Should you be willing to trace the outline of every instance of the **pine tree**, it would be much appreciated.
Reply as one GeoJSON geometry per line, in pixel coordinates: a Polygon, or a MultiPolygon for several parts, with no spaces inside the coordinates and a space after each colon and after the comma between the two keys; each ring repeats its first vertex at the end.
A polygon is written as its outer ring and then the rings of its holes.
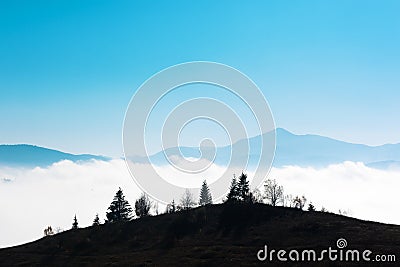
{"type": "Polygon", "coordinates": [[[75,214],[72,226],[72,229],[78,229],[78,222],[75,214]]]}
{"type": "Polygon", "coordinates": [[[232,179],[229,192],[227,196],[227,202],[236,201],[240,200],[237,198],[239,197],[238,192],[238,186],[235,174],[233,178],[234,179],[232,179]]]}
{"type": "Polygon", "coordinates": [[[108,209],[108,212],[106,213],[107,219],[106,223],[107,222],[112,222],[129,221],[131,218],[132,209],[129,203],[125,198],[125,197],[120,187],[119,189],[114,197],[114,198],[108,209]]]}
{"type": "Polygon", "coordinates": [[[96,226],[100,225],[100,220],[98,215],[97,213],[93,222],[92,226],[96,226]]]}
{"type": "Polygon", "coordinates": [[[206,180],[204,180],[201,188],[199,201],[199,205],[205,205],[212,204],[212,198],[211,193],[208,186],[206,182],[206,180]]]}
{"type": "Polygon", "coordinates": [[[237,183],[237,187],[238,199],[243,202],[248,201],[250,200],[250,196],[249,183],[247,180],[247,175],[242,172],[237,183]]]}

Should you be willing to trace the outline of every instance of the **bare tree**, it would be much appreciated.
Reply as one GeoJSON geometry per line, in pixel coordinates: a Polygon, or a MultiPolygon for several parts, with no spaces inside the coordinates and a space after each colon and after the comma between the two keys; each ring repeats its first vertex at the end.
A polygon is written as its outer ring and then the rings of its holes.
{"type": "Polygon", "coordinates": [[[338,212],[339,215],[350,216],[352,215],[352,211],[348,209],[347,210],[341,209],[343,210],[339,209],[338,212]]]}
{"type": "Polygon", "coordinates": [[[322,212],[326,212],[325,213],[329,211],[324,207],[322,206],[320,211],[322,212]]]}
{"type": "Polygon", "coordinates": [[[135,212],[137,216],[137,217],[142,218],[140,217],[145,217],[150,215],[150,211],[152,204],[148,196],[144,193],[143,193],[140,198],[135,201],[135,212]]]}
{"type": "Polygon", "coordinates": [[[283,187],[278,185],[276,182],[276,180],[272,180],[268,179],[265,183],[264,188],[265,197],[269,203],[270,204],[273,206],[276,206],[281,203],[282,204],[284,203],[283,192],[283,187]]]}
{"type": "Polygon", "coordinates": [[[61,227],[56,227],[55,230],[55,234],[56,234],[60,233],[64,231],[61,227]]]}
{"type": "Polygon", "coordinates": [[[196,204],[195,200],[194,199],[193,195],[190,191],[189,189],[186,189],[184,193],[181,198],[180,202],[180,206],[181,206],[183,210],[187,210],[195,206],[196,204]]]}
{"type": "Polygon", "coordinates": [[[166,213],[175,213],[177,210],[177,208],[174,200],[172,200],[172,202],[168,204],[167,205],[166,209],[166,213]]]}
{"type": "Polygon", "coordinates": [[[301,197],[297,196],[293,199],[294,207],[295,208],[297,208],[302,210],[304,208],[307,201],[307,200],[304,195],[301,197]]]}
{"type": "Polygon", "coordinates": [[[263,203],[263,196],[259,189],[257,188],[253,190],[251,194],[252,198],[252,202],[255,203],[263,203]]]}
{"type": "Polygon", "coordinates": [[[287,195],[285,195],[284,198],[284,206],[287,207],[294,207],[294,200],[293,195],[289,194],[287,195]]]}
{"type": "Polygon", "coordinates": [[[159,205],[157,201],[155,201],[153,205],[153,209],[155,214],[158,215],[159,215],[159,205]]]}

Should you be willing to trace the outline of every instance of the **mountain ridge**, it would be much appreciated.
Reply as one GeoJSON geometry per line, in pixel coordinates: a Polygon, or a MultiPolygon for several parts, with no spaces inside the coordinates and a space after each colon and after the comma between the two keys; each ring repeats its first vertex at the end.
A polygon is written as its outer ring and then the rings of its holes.
{"type": "MultiPolygon", "coordinates": [[[[356,144],[319,135],[311,134],[294,134],[282,128],[276,128],[276,146],[275,155],[273,163],[273,167],[281,167],[289,165],[295,165],[303,167],[322,167],[333,164],[338,164],[345,161],[362,162],[370,167],[382,169],[386,169],[390,167],[400,168],[400,143],[375,146],[371,146],[363,144],[356,144]]],[[[0,166],[21,166],[25,167],[42,166],[48,166],[62,160],[70,160],[75,162],[82,161],[87,161],[92,159],[99,160],[110,160],[111,158],[104,156],[85,154],[75,154],[67,153],[56,150],[33,145],[23,144],[15,145],[0,145],[0,166]]],[[[230,152],[232,148],[239,156],[232,160],[232,165],[237,165],[247,161],[249,157],[249,166],[253,166],[258,162],[258,158],[261,153],[262,141],[266,139],[270,132],[261,135],[239,140],[232,145],[222,146],[216,148],[216,157],[214,161],[217,165],[228,166],[230,159],[230,152]],[[247,146],[247,141],[249,145],[250,151],[244,150],[247,146]]],[[[214,153],[214,148],[208,147],[203,147],[201,152],[197,147],[176,147],[169,148],[149,156],[152,163],[161,165],[165,164],[169,164],[165,157],[164,153],[177,158],[187,157],[192,158],[199,158],[203,154],[211,158],[214,153]]],[[[147,162],[147,157],[139,156],[132,156],[128,159],[138,163],[147,162]]],[[[274,149],[270,147],[266,149],[274,149]]]]}
{"type": "Polygon", "coordinates": [[[94,155],[88,154],[74,154],[62,152],[58,150],[52,149],[47,148],[34,145],[24,144],[4,144],[0,146],[0,165],[11,166],[35,167],[37,166],[41,167],[45,167],[53,164],[62,160],[70,160],[74,162],[93,160],[109,160],[110,158],[103,156],[94,155]]]}
{"type": "MultiPolygon", "coordinates": [[[[400,160],[400,143],[394,144],[387,144],[376,146],[371,146],[363,144],[356,144],[338,140],[328,137],[313,134],[297,135],[290,132],[282,128],[276,128],[276,144],[275,155],[273,163],[273,167],[281,167],[289,165],[296,165],[304,167],[323,167],[332,164],[337,164],[346,161],[362,162],[368,164],[391,161],[395,164],[400,160]]],[[[266,136],[273,133],[271,132],[261,135],[252,137],[248,139],[243,139],[239,140],[232,145],[217,147],[217,154],[214,162],[219,165],[228,165],[231,147],[232,148],[245,156],[235,158],[236,162],[232,164],[239,164],[246,161],[249,153],[249,165],[254,166],[261,152],[262,140],[268,140],[266,136]],[[247,147],[247,141],[249,145],[250,153],[244,152],[242,147],[247,147]]],[[[201,154],[198,148],[190,147],[168,148],[165,150],[169,156],[173,156],[180,157],[180,151],[184,157],[199,158],[201,154]]],[[[166,162],[164,152],[162,151],[150,156],[151,161],[156,164],[162,164],[166,162]]],[[[143,162],[144,158],[138,157],[132,157],[133,161],[143,162]]],[[[207,155],[211,153],[211,148],[204,147],[203,150],[207,155]]]]}

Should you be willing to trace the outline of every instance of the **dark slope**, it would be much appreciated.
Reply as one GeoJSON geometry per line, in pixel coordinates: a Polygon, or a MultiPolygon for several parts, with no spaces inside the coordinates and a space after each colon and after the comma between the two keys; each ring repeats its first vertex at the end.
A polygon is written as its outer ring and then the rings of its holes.
{"type": "Polygon", "coordinates": [[[9,166],[13,166],[32,167],[39,166],[44,167],[63,160],[70,160],[75,162],[80,161],[85,161],[93,159],[100,160],[107,160],[108,158],[102,156],[98,156],[86,154],[77,155],[66,153],[51,149],[30,145],[0,145],[0,165],[9,166]]]}
{"type": "MultiPolygon", "coordinates": [[[[126,223],[101,226],[69,231],[20,246],[0,250],[0,266],[138,266],[274,266],[279,265],[276,260],[272,263],[258,261],[255,254],[266,244],[272,249],[314,249],[318,251],[331,247],[336,248],[337,238],[346,238],[349,249],[371,250],[375,254],[395,254],[400,261],[400,226],[363,221],[332,214],[317,212],[306,212],[288,208],[274,207],[259,204],[255,205],[217,205],[199,208],[190,211],[145,218],[126,223]]],[[[289,262],[281,266],[314,266],[316,263],[310,264],[289,262]]],[[[319,266],[339,266],[339,262],[335,264],[325,261],[319,266]]],[[[375,266],[364,263],[360,266],[375,266]]],[[[395,266],[386,262],[384,266],[395,266]]]]}

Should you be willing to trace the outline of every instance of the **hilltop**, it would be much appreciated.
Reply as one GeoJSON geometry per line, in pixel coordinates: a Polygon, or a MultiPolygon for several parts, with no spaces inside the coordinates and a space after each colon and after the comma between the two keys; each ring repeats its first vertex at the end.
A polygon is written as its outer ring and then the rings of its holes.
{"type": "MultiPolygon", "coordinates": [[[[347,239],[347,249],[371,250],[374,254],[395,254],[400,261],[400,226],[364,221],[330,213],[301,211],[297,209],[281,207],[273,207],[263,204],[219,204],[173,213],[139,219],[124,223],[109,224],[68,231],[20,246],[0,250],[0,265],[9,266],[44,266],[48,265],[57,266],[103,266],[107,265],[122,266],[240,266],[276,265],[280,262],[275,259],[274,263],[257,261],[256,253],[267,244],[269,249],[299,249],[313,249],[320,251],[329,247],[336,248],[336,241],[340,238],[347,239]]],[[[284,266],[297,266],[292,262],[287,262],[284,266]]],[[[330,262],[324,261],[321,265],[325,265],[330,262]]],[[[361,266],[370,266],[364,262],[361,266]]],[[[298,266],[305,264],[300,262],[298,266]]],[[[390,262],[384,264],[390,266],[390,262]]]]}

